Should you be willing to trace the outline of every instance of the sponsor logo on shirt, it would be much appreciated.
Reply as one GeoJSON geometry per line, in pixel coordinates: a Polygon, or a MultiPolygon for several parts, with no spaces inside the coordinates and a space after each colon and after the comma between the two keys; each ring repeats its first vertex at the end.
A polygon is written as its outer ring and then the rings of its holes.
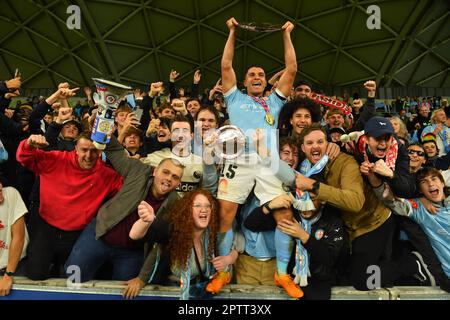
{"type": "Polygon", "coordinates": [[[199,183],[197,182],[182,182],[177,186],[176,191],[181,192],[189,192],[194,190],[198,188],[199,187],[199,183]]]}
{"type": "Polygon", "coordinates": [[[262,107],[255,103],[256,104],[241,104],[240,109],[245,111],[256,112],[265,112],[263,108],[264,107],[262,107]]]}

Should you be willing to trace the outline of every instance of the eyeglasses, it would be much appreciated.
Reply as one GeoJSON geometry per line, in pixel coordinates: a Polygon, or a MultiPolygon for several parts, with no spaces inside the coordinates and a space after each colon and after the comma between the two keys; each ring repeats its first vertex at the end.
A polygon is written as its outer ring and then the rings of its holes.
{"type": "Polygon", "coordinates": [[[421,156],[421,157],[425,155],[426,154],[422,151],[415,150],[409,149],[408,152],[409,156],[410,155],[416,154],[417,156],[421,156]]]}
{"type": "Polygon", "coordinates": [[[193,207],[195,209],[200,209],[204,208],[210,210],[212,209],[212,205],[210,204],[203,204],[205,205],[199,204],[194,204],[193,207]]]}

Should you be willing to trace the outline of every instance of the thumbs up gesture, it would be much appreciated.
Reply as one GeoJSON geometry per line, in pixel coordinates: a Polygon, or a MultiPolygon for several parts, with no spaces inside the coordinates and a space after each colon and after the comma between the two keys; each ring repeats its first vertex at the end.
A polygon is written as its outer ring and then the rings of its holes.
{"type": "Polygon", "coordinates": [[[139,205],[138,206],[138,212],[139,216],[142,221],[150,224],[154,221],[155,217],[155,214],[153,209],[152,206],[145,201],[141,201],[139,205]]]}
{"type": "Polygon", "coordinates": [[[368,160],[367,154],[364,154],[364,161],[360,166],[360,170],[361,174],[365,175],[366,176],[373,175],[373,171],[374,165],[373,163],[370,163],[369,158],[368,160]]]}

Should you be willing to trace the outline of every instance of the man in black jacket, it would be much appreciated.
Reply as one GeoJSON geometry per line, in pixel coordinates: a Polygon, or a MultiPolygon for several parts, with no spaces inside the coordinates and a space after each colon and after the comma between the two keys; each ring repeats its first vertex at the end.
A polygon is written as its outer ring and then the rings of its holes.
{"type": "Polygon", "coordinates": [[[429,113],[430,111],[427,104],[422,102],[418,108],[418,112],[417,116],[407,123],[407,126],[408,132],[413,132],[411,131],[417,130],[417,137],[421,137],[422,132],[425,127],[431,124],[430,119],[431,121],[429,113]]]}
{"type": "MultiPolygon", "coordinates": [[[[271,214],[267,214],[267,209],[260,207],[256,208],[248,217],[244,223],[245,227],[254,232],[274,230],[277,226],[283,232],[295,238],[297,246],[293,251],[289,270],[293,270],[294,275],[299,272],[294,267],[297,263],[297,259],[300,259],[302,247],[305,249],[309,259],[308,265],[310,276],[308,276],[307,285],[301,287],[305,294],[303,299],[312,300],[329,300],[331,296],[331,287],[336,284],[336,278],[338,267],[338,261],[343,258],[347,248],[346,245],[347,242],[342,220],[338,215],[335,209],[329,206],[325,206],[317,200],[313,200],[316,210],[312,211],[298,211],[294,214],[295,220],[293,221],[285,219],[277,224],[275,220],[271,214]],[[304,226],[310,225],[310,230],[305,230],[304,226]]],[[[271,203],[282,203],[273,199],[271,203]]],[[[271,210],[276,209],[269,204],[271,210]]],[[[284,194],[279,197],[285,197],[284,194]]]]}
{"type": "Polygon", "coordinates": [[[377,116],[372,118],[365,124],[364,135],[359,139],[355,158],[359,164],[367,163],[367,167],[375,174],[368,176],[366,175],[369,182],[373,187],[385,181],[390,186],[396,196],[406,198],[411,198],[415,196],[416,192],[416,187],[414,182],[414,178],[409,171],[409,159],[406,148],[394,136],[394,130],[389,120],[382,117],[377,116]]]}

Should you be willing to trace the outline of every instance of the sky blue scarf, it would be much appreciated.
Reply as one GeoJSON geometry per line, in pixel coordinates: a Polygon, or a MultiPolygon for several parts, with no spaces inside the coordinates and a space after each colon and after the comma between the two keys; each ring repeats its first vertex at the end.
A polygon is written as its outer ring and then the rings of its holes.
{"type": "MultiPolygon", "coordinates": [[[[313,167],[311,163],[307,158],[302,162],[300,168],[300,173],[308,178],[313,175],[321,172],[325,167],[328,162],[329,158],[327,155],[324,155],[313,167]]],[[[296,189],[296,195],[293,204],[294,208],[300,211],[308,211],[315,210],[315,208],[308,191],[304,191],[302,192],[298,189],[296,189]]]]}
{"type": "MultiPolygon", "coordinates": [[[[303,287],[308,285],[307,278],[309,276],[311,276],[309,268],[309,254],[303,245],[300,239],[296,239],[297,246],[296,251],[294,272],[295,276],[294,282],[298,284],[303,287]]],[[[320,219],[322,215],[322,211],[319,211],[316,216],[311,219],[305,219],[300,215],[301,220],[299,223],[306,232],[311,235],[311,226],[315,223],[320,219]]]]}

